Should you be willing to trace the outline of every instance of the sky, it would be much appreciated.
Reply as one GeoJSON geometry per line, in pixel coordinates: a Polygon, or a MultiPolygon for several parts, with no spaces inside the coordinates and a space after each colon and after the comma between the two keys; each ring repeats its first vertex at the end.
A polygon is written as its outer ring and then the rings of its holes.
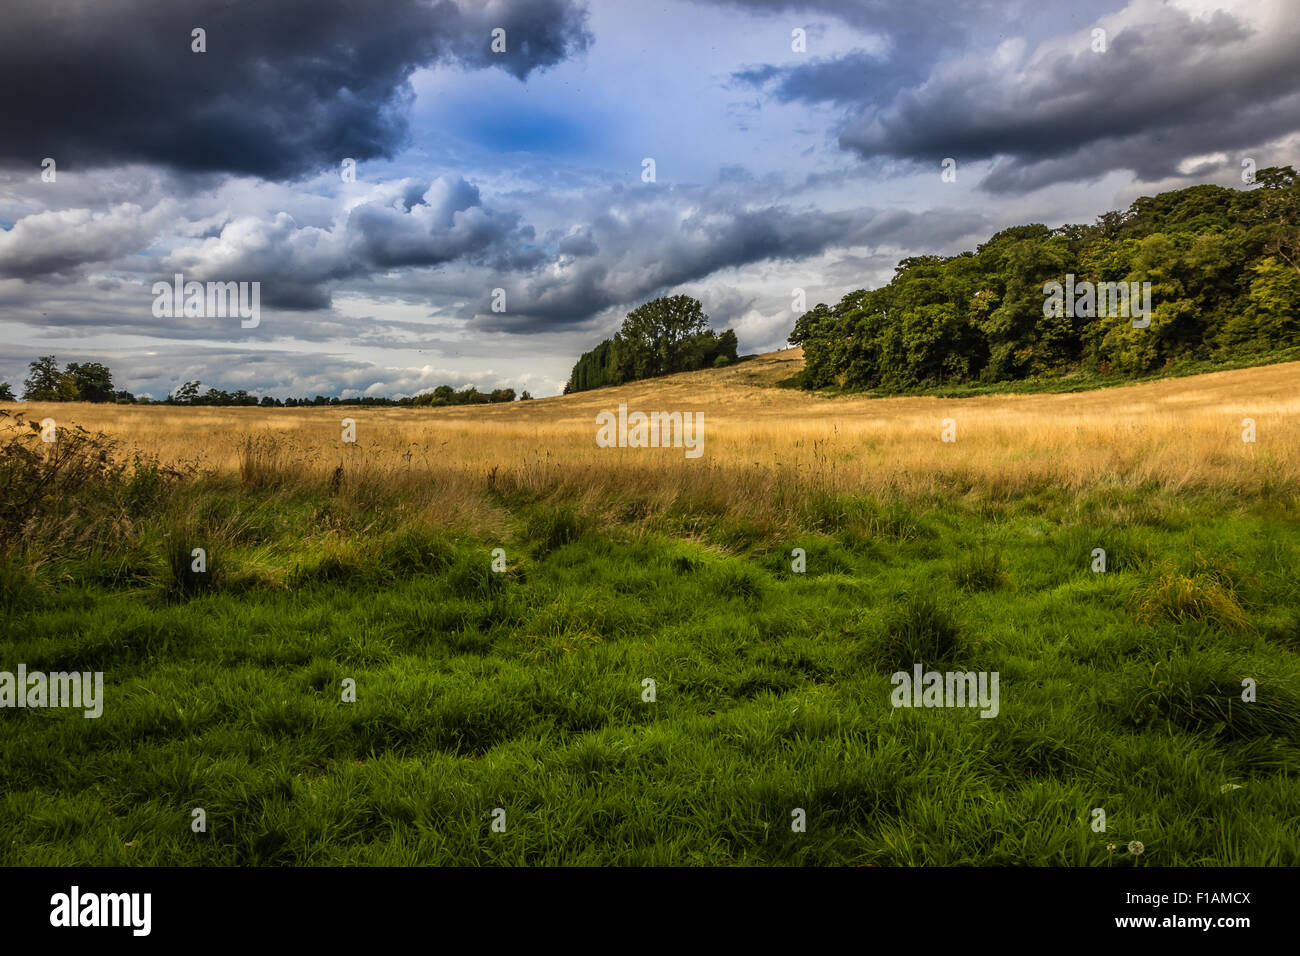
{"type": "Polygon", "coordinates": [[[1242,187],[1244,166],[1300,165],[1300,23],[1293,0],[713,0],[696,3],[579,0],[4,0],[0,17],[0,378],[18,391],[35,357],[108,364],[117,387],[160,399],[186,380],[262,396],[406,396],[446,384],[557,395],[577,357],[614,332],[630,309],[663,294],[696,296],[715,329],[735,328],[742,354],[783,347],[801,295],[807,307],[888,282],[902,257],[962,252],[1009,225],[1086,223],[1143,195],[1203,183],[1242,187]],[[157,315],[154,283],[259,282],[261,311],[255,325],[227,315],[157,315]]]}

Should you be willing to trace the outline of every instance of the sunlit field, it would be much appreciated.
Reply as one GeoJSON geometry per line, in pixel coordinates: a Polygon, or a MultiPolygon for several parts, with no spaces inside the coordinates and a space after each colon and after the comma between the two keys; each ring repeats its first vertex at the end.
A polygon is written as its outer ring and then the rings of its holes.
{"type": "Polygon", "coordinates": [[[266,470],[296,481],[329,480],[340,466],[343,480],[385,481],[458,507],[492,476],[495,485],[536,493],[553,491],[592,510],[617,510],[633,499],[665,510],[681,499],[718,494],[733,514],[778,523],[812,493],[1016,495],[1048,488],[1075,491],[1112,486],[1251,493],[1300,490],[1300,363],[1289,363],[1078,393],[1009,395],[957,399],[827,397],[776,386],[800,367],[799,349],[766,354],[736,366],[548,399],[502,405],[428,409],[323,407],[292,409],[120,406],[77,403],[12,406],[34,421],[46,417],[110,434],[128,451],[141,451],[166,463],[234,473],[266,470]],[[632,410],[704,413],[704,454],[689,461],[680,449],[598,449],[594,416],[621,404],[632,410]],[[356,421],[355,443],[341,440],[343,418],[356,421]],[[1255,422],[1256,442],[1241,440],[1246,418],[1255,422]],[[954,442],[941,441],[943,419],[952,419],[954,442]]]}
{"type": "Polygon", "coordinates": [[[5,406],[31,422],[53,417],[61,437],[48,448],[25,425],[5,435],[1,669],[104,671],[103,717],[52,710],[0,710],[0,861],[9,864],[769,864],[1294,865],[1300,862],[1300,364],[1284,364],[1084,392],[947,399],[838,397],[782,388],[801,363],[795,349],[712,370],[534,402],[455,408],[195,408],[66,404],[5,406]],[[893,707],[891,676],[920,666],[1000,674],[999,712],[893,707]],[[631,410],[703,412],[703,451],[596,447],[596,415],[623,404],[631,410]],[[355,420],[356,443],[342,441],[342,419],[355,420]]]}

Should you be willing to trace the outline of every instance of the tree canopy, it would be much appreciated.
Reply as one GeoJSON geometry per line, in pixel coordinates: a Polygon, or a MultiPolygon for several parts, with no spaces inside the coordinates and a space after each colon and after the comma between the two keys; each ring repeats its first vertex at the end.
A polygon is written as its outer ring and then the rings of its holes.
{"type": "Polygon", "coordinates": [[[736,361],[738,340],[733,330],[718,333],[708,328],[708,320],[699,301],[685,294],[654,299],[628,313],[618,333],[579,358],[565,387],[566,393],[579,391],[672,373],[710,367],[736,361]]]}
{"type": "Polygon", "coordinates": [[[1080,369],[1141,375],[1180,359],[1214,360],[1231,354],[1263,352],[1300,345],[1300,187],[1290,166],[1259,169],[1256,189],[1240,191],[1206,184],[1137,199],[1126,211],[1105,213],[1092,225],[1022,225],[1003,230],[972,251],[953,256],[916,256],[901,261],[887,286],[848,293],[834,308],[821,302],[798,318],[788,341],[805,349],[804,386],[900,390],[979,381],[996,382],[1080,369]],[[1152,283],[1150,326],[1136,329],[1128,316],[1044,315],[1044,283],[1063,281],[1068,273],[1080,282],[1152,283]]]}

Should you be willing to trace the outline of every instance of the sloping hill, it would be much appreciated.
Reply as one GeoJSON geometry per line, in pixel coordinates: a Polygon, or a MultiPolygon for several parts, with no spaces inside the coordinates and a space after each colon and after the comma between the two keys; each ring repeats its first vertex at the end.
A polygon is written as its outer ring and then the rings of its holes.
{"type": "Polygon", "coordinates": [[[594,497],[622,484],[676,495],[685,483],[717,483],[718,491],[770,496],[779,485],[784,496],[806,494],[809,482],[828,491],[927,491],[974,488],[1008,493],[1046,486],[1081,488],[1099,484],[1219,487],[1250,491],[1266,486],[1300,487],[1300,363],[1269,365],[1076,393],[992,395],[969,398],[828,396],[777,386],[799,369],[800,353],[794,349],[766,354],[724,369],[689,372],[566,396],[503,405],[427,409],[326,407],[289,409],[33,404],[18,406],[28,418],[52,418],[113,434],[129,449],[226,469],[238,468],[249,440],[279,442],[274,459],[310,471],[346,468],[454,474],[467,480],[493,469],[537,487],[588,483],[594,497]],[[597,448],[596,416],[622,404],[631,410],[703,413],[704,453],[686,462],[680,449],[597,448]],[[357,422],[357,443],[342,444],[339,425],[345,416],[357,422]],[[1255,442],[1241,440],[1246,418],[1255,423],[1255,442]],[[945,420],[951,420],[955,442],[940,441],[945,420]]]}

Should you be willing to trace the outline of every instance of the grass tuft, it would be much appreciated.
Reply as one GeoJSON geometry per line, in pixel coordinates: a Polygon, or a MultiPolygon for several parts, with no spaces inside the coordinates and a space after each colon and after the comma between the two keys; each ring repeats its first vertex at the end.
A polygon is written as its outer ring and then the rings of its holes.
{"type": "Polygon", "coordinates": [[[961,642],[961,630],[953,614],[932,595],[911,593],[888,614],[882,633],[883,663],[888,671],[909,670],[917,663],[928,665],[953,662],[961,642]]]}
{"type": "Polygon", "coordinates": [[[954,578],[957,585],[963,590],[974,592],[996,590],[1008,583],[1007,564],[1003,554],[980,547],[974,550],[966,552],[958,562],[954,572],[954,578]]]}

